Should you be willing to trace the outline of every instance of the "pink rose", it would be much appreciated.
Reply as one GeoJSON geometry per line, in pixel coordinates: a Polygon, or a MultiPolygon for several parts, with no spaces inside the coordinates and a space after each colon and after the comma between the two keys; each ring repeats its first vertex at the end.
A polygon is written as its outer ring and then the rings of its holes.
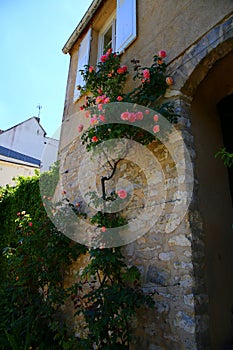
{"type": "Polygon", "coordinates": [[[106,232],[106,228],[107,227],[103,226],[102,225],[101,230],[103,233],[106,232]]]}
{"type": "Polygon", "coordinates": [[[102,104],[98,104],[98,110],[102,110],[103,107],[102,104]]]}
{"type": "Polygon", "coordinates": [[[165,58],[167,56],[166,51],[162,50],[161,49],[158,53],[158,56],[162,58],[165,58]]]}
{"type": "Polygon", "coordinates": [[[118,96],[117,99],[117,101],[122,101],[123,99],[123,97],[122,96],[118,96]]]}
{"type": "MultiPolygon", "coordinates": [[[[19,212],[17,212],[17,216],[20,216],[22,214],[19,212]]],[[[44,196],[43,195],[43,197],[44,197],[44,196]]]]}
{"type": "Polygon", "coordinates": [[[97,103],[95,104],[99,104],[102,103],[103,97],[104,96],[97,96],[95,102],[97,103]]]}
{"type": "Polygon", "coordinates": [[[97,142],[98,141],[98,137],[97,136],[93,136],[92,138],[92,142],[97,142]]]}
{"type": "Polygon", "coordinates": [[[99,118],[103,123],[105,120],[105,116],[101,114],[99,117],[99,118]]]}
{"type": "Polygon", "coordinates": [[[143,75],[144,79],[150,79],[150,71],[148,69],[144,69],[143,71],[143,75]]]}
{"type": "Polygon", "coordinates": [[[108,97],[106,97],[103,102],[105,104],[110,102],[110,98],[108,97]]]}
{"type": "Polygon", "coordinates": [[[93,125],[98,124],[98,120],[95,114],[90,120],[90,124],[93,125]]]}
{"type": "Polygon", "coordinates": [[[34,223],[30,222],[27,224],[31,227],[34,225],[32,224],[34,223]]]}
{"type": "Polygon", "coordinates": [[[94,69],[93,65],[92,67],[91,65],[89,68],[89,73],[92,73],[94,69]]]}
{"type": "Polygon", "coordinates": [[[121,119],[124,120],[128,120],[128,119],[130,115],[130,113],[128,112],[123,112],[121,115],[121,119]]]}
{"type": "Polygon", "coordinates": [[[119,197],[119,198],[124,199],[127,197],[127,193],[124,189],[120,189],[117,193],[119,197]]]}
{"type": "Polygon", "coordinates": [[[160,129],[159,125],[155,125],[153,129],[154,134],[155,133],[157,133],[161,130],[160,129]]]}
{"type": "Polygon", "coordinates": [[[86,111],[85,116],[87,118],[89,118],[90,114],[90,111],[86,111]]]}
{"type": "Polygon", "coordinates": [[[84,125],[83,124],[79,124],[77,128],[78,132],[82,132],[84,125]]]}
{"type": "Polygon", "coordinates": [[[149,110],[145,110],[145,114],[149,115],[148,114],[151,112],[149,110]]]}
{"type": "Polygon", "coordinates": [[[131,122],[135,122],[136,118],[136,114],[134,113],[130,113],[128,120],[131,122]]]}
{"type": "Polygon", "coordinates": [[[171,77],[167,77],[166,80],[166,84],[169,85],[173,85],[174,81],[173,83],[173,78],[171,77]]]}
{"type": "Polygon", "coordinates": [[[143,118],[143,113],[139,111],[139,112],[136,113],[136,119],[138,120],[142,120],[143,118]]]}
{"type": "Polygon", "coordinates": [[[108,59],[109,57],[109,56],[112,52],[112,48],[111,48],[107,50],[106,54],[105,54],[108,59]]]}
{"type": "Polygon", "coordinates": [[[153,119],[154,119],[155,122],[157,122],[159,118],[158,115],[154,115],[153,119]]]}
{"type": "Polygon", "coordinates": [[[119,67],[117,70],[118,75],[119,74],[121,74],[125,73],[125,69],[123,67],[119,67]]]}
{"type": "Polygon", "coordinates": [[[102,55],[100,60],[102,61],[100,62],[105,62],[107,60],[108,56],[105,54],[106,55],[102,55]]]}

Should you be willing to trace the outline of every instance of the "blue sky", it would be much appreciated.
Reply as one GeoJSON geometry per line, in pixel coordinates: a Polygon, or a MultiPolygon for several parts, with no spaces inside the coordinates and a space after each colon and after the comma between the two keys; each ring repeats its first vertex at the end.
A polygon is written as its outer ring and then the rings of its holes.
{"type": "Polygon", "coordinates": [[[40,114],[41,123],[46,131],[48,136],[52,136],[61,123],[62,118],[69,63],[69,55],[62,54],[62,48],[67,40],[90,5],[93,0],[41,0],[37,1],[27,0],[0,0],[0,31],[1,35],[0,76],[0,129],[5,130],[33,116],[38,116],[38,110],[37,106],[39,103],[42,107],[40,114]]]}

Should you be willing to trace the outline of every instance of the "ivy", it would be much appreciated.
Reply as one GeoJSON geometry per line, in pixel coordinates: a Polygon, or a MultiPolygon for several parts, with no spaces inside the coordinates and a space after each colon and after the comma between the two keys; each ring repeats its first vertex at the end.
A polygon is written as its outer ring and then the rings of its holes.
{"type": "MultiPolygon", "coordinates": [[[[131,332],[130,322],[137,308],[145,304],[149,306],[153,304],[152,300],[143,294],[140,285],[140,274],[136,267],[128,267],[125,263],[120,248],[96,249],[90,249],[88,253],[90,261],[81,274],[81,279],[79,283],[75,283],[68,289],[64,288],[64,280],[66,272],[77,257],[86,254],[87,250],[85,246],[72,242],[58,230],[49,219],[40,196],[39,185],[40,178],[38,174],[29,178],[19,177],[15,187],[8,186],[1,189],[1,195],[0,211],[2,216],[1,255],[1,265],[2,277],[0,285],[0,303],[2,314],[0,325],[0,341],[2,350],[15,349],[78,349],[89,350],[93,348],[94,344],[100,349],[128,349],[131,337],[131,332]],[[75,338],[69,331],[63,317],[61,308],[70,296],[77,314],[83,314],[88,330],[88,338],[75,338]],[[84,286],[94,281],[95,285],[89,292],[83,294],[84,286]],[[7,223],[11,223],[10,229],[7,223]]],[[[92,223],[98,225],[112,227],[120,226],[126,222],[118,213],[107,216],[99,211],[92,219],[92,223]]],[[[58,180],[58,169],[56,166],[51,172],[42,174],[46,192],[45,203],[49,203],[52,196],[58,180]]],[[[73,206],[74,212],[80,216],[80,209],[73,206]]]]}
{"type": "MultiPolygon", "coordinates": [[[[71,242],[67,237],[57,230],[47,216],[40,196],[39,181],[39,174],[29,178],[19,177],[15,187],[7,186],[0,190],[1,236],[0,246],[1,258],[0,305],[1,309],[0,332],[1,350],[16,349],[78,349],[77,340],[70,336],[65,322],[60,320],[61,307],[69,296],[69,292],[64,286],[64,280],[66,272],[73,260],[86,251],[85,247],[71,242]]],[[[42,174],[44,179],[50,186],[50,195],[52,195],[57,181],[57,166],[51,172],[42,174]]]]}
{"type": "Polygon", "coordinates": [[[222,160],[225,166],[230,168],[233,164],[233,153],[227,152],[225,148],[222,148],[222,149],[218,151],[215,155],[215,158],[220,157],[222,160]]]}

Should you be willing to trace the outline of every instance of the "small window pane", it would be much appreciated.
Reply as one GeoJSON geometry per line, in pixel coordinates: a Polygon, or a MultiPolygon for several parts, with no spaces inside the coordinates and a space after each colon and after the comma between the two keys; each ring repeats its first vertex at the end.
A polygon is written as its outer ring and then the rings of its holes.
{"type": "Polygon", "coordinates": [[[112,47],[112,26],[110,26],[106,33],[104,35],[104,51],[105,51],[110,48],[112,47]]]}

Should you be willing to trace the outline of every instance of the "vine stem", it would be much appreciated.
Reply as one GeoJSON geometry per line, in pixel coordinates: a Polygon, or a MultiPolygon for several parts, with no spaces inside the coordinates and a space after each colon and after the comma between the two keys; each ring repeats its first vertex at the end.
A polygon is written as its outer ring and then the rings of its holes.
{"type": "Polygon", "coordinates": [[[105,182],[110,180],[114,175],[118,164],[122,159],[121,158],[119,159],[115,162],[114,161],[114,165],[112,169],[113,169],[111,175],[107,177],[108,176],[102,176],[101,179],[102,196],[102,198],[104,201],[104,205],[103,212],[105,212],[106,205],[105,201],[106,203],[106,193],[105,182]]]}

